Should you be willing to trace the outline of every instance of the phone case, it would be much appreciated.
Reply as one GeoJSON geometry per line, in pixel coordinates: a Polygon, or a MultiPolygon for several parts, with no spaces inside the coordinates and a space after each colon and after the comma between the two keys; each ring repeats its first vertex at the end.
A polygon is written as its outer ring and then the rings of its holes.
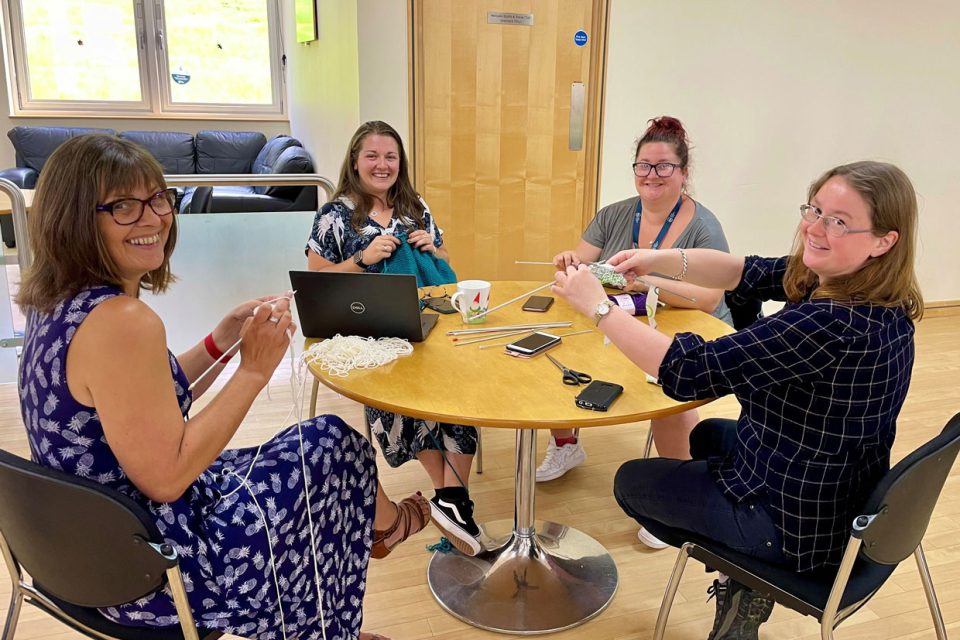
{"type": "Polygon", "coordinates": [[[519,353],[523,355],[532,356],[542,352],[561,343],[560,337],[543,332],[536,332],[532,334],[508,344],[505,347],[508,352],[515,353],[519,353]]]}
{"type": "Polygon", "coordinates": [[[575,402],[578,407],[596,411],[607,411],[614,401],[623,391],[623,387],[617,384],[608,382],[594,380],[582,391],[576,397],[575,402]]]}
{"type": "Polygon", "coordinates": [[[542,296],[531,296],[522,306],[522,311],[537,312],[546,312],[552,305],[554,301],[554,297],[542,296]]]}

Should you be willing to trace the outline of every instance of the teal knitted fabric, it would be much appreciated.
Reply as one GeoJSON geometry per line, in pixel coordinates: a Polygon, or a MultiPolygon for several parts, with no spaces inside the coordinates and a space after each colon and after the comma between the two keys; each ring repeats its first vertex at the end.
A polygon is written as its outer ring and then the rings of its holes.
{"type": "Polygon", "coordinates": [[[407,241],[407,232],[399,227],[395,235],[401,241],[400,245],[389,258],[384,261],[382,272],[390,274],[411,274],[416,276],[418,287],[433,286],[458,282],[456,274],[447,262],[430,252],[421,251],[413,247],[407,241]]]}

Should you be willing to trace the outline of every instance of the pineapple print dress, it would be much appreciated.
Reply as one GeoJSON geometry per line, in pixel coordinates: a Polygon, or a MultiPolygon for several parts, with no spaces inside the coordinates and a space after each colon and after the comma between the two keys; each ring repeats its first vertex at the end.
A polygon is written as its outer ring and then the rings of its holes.
{"type": "MultiPolygon", "coordinates": [[[[335,415],[320,416],[302,423],[302,452],[297,426],[289,427],[258,448],[227,450],[175,502],[159,503],[147,499],[126,477],[107,442],[95,408],[80,404],[69,392],[65,377],[66,354],[73,334],[96,305],[123,292],[110,286],[85,290],[57,305],[51,314],[29,312],[19,378],[20,404],[34,462],[102,483],[134,499],[151,513],[164,539],[177,549],[189,600],[198,625],[249,638],[269,639],[318,638],[347,640],[359,634],[367,568],[370,552],[377,476],[372,446],[335,415]],[[312,551],[307,508],[312,518],[316,557],[312,551]],[[304,499],[304,468],[309,478],[310,501],[304,499]]],[[[171,594],[166,589],[131,603],[101,610],[106,617],[122,625],[151,627],[177,625],[178,621],[171,594]]],[[[192,401],[188,380],[170,353],[171,380],[185,421],[192,401]]]]}

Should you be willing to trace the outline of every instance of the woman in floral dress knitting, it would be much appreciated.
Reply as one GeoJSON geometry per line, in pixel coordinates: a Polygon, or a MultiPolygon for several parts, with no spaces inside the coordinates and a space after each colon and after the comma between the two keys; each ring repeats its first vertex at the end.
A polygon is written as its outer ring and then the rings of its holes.
{"type": "MultiPolygon", "coordinates": [[[[374,638],[360,631],[368,556],[381,557],[426,523],[430,508],[418,494],[394,505],[379,487],[372,447],[337,416],[321,416],[290,427],[255,449],[223,450],[286,352],[292,327],[287,298],[248,301],[233,309],[204,340],[176,358],[167,350],[164,324],[138,296],[141,289],[162,293],[172,281],[169,262],[176,240],[175,191],[166,188],[161,167],[143,148],[114,136],[94,134],[70,139],[50,156],[39,182],[28,226],[36,260],[24,277],[17,301],[28,317],[18,388],[33,459],[40,464],[101,482],[147,507],[166,540],[177,550],[190,604],[199,626],[251,638],[374,638]],[[189,414],[192,401],[210,387],[210,375],[189,388],[216,361],[214,373],[223,369],[223,352],[240,339],[240,365],[214,399],[193,417],[189,414]]],[[[171,595],[165,590],[128,604],[101,611],[118,624],[151,627],[179,624],[171,595]]]]}

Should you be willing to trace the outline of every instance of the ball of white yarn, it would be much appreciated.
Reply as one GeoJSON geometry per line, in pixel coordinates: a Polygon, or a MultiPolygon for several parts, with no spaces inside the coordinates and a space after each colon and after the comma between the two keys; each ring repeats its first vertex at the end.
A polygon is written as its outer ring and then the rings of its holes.
{"type": "Polygon", "coordinates": [[[408,355],[414,351],[409,341],[397,338],[367,338],[356,336],[345,336],[338,334],[333,337],[314,344],[304,353],[304,360],[310,364],[316,364],[323,370],[334,376],[345,377],[352,369],[366,369],[379,367],[395,360],[402,355],[408,355]]]}

